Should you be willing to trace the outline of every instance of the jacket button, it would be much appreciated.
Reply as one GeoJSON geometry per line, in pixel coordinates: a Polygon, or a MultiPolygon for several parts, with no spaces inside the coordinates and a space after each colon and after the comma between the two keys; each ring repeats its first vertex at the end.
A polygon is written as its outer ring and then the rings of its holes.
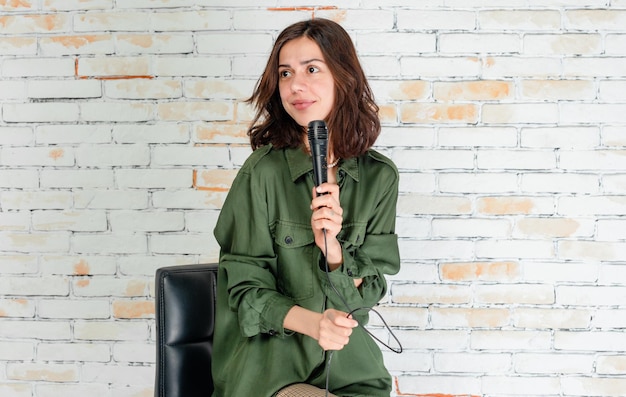
{"type": "Polygon", "coordinates": [[[293,240],[294,239],[290,236],[286,236],[284,240],[287,245],[292,244],[293,240]]]}
{"type": "Polygon", "coordinates": [[[353,273],[351,269],[347,269],[347,275],[351,277],[352,275],[353,277],[353,273]]]}
{"type": "Polygon", "coordinates": [[[274,336],[278,333],[274,330],[272,329],[268,331],[269,335],[274,336]]]}

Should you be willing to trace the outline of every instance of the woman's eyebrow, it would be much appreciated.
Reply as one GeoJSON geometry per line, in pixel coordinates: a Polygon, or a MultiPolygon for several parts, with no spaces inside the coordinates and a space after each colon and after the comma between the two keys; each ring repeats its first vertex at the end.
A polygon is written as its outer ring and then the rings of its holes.
{"type": "Polygon", "coordinates": [[[301,65],[310,64],[308,63],[317,62],[325,63],[322,59],[314,58],[300,62],[301,65]]]}
{"type": "MultiPolygon", "coordinates": [[[[310,63],[315,62],[325,63],[324,60],[316,58],[311,58],[313,59],[305,60],[300,62],[299,61],[300,65],[305,65],[310,63]]],[[[278,67],[286,67],[288,68],[292,66],[289,64],[279,64],[278,67]]]]}

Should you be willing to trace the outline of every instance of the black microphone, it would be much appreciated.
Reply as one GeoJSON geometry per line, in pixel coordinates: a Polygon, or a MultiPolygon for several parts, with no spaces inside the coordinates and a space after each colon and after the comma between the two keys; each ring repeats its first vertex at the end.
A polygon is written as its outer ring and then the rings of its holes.
{"type": "Polygon", "coordinates": [[[321,120],[315,120],[308,123],[308,136],[310,149],[312,157],[315,185],[318,186],[327,181],[327,151],[328,131],[325,121],[321,120]]]}

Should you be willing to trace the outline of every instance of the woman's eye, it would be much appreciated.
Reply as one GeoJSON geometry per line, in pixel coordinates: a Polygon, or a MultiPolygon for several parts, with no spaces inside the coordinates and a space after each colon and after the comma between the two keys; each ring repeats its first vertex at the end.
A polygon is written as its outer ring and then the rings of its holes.
{"type": "Polygon", "coordinates": [[[319,69],[317,67],[313,66],[309,66],[308,69],[309,73],[315,73],[319,71],[319,69]]]}
{"type": "Polygon", "coordinates": [[[280,77],[283,78],[289,77],[290,73],[289,71],[285,70],[279,72],[280,77]]]}

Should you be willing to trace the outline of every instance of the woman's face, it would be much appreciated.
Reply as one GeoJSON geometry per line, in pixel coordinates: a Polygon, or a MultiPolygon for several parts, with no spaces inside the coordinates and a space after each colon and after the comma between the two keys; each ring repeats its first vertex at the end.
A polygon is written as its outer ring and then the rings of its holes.
{"type": "Polygon", "coordinates": [[[306,127],[311,120],[325,120],[329,114],[334,104],[335,94],[334,80],[317,43],[306,37],[301,37],[287,42],[282,48],[279,54],[279,91],[283,107],[286,111],[299,125],[306,127]]]}

